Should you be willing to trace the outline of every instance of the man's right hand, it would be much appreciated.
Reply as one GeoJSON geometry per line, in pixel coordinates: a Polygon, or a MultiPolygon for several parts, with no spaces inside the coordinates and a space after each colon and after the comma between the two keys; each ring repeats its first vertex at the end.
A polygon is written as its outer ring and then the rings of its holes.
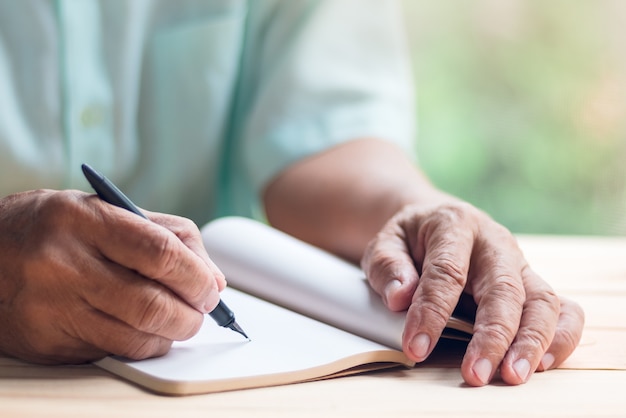
{"type": "Polygon", "coordinates": [[[210,312],[219,302],[219,293],[226,285],[224,276],[208,257],[197,228],[191,221],[175,216],[145,212],[150,221],[100,200],[97,196],[75,191],[38,190],[11,195],[0,200],[0,352],[32,362],[43,363],[78,363],[94,360],[111,353],[137,359],[166,354],[174,340],[184,340],[194,335],[201,326],[204,314],[210,312]]]}

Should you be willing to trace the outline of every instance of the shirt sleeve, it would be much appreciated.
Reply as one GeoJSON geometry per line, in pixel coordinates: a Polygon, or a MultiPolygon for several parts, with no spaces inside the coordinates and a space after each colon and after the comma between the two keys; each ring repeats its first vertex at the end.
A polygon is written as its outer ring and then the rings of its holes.
{"type": "Polygon", "coordinates": [[[248,186],[259,196],[266,184],[283,169],[296,161],[346,141],[361,138],[376,138],[392,141],[411,153],[414,136],[414,91],[402,11],[397,2],[386,0],[341,0],[311,1],[289,0],[262,10],[251,9],[246,48],[242,61],[243,72],[235,112],[233,166],[244,178],[235,179],[240,186],[248,186]]]}

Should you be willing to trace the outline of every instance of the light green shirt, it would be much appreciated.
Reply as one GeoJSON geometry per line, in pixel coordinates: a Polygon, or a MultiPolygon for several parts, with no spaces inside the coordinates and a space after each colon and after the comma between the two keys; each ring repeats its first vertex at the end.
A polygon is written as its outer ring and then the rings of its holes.
{"type": "Polygon", "coordinates": [[[252,215],[260,213],[259,198],[264,186],[282,169],[297,160],[349,139],[375,137],[391,140],[410,150],[413,137],[413,93],[401,11],[395,2],[384,0],[330,0],[326,1],[230,0],[0,0],[0,196],[35,188],[77,188],[90,191],[80,171],[80,163],[87,162],[116,182],[133,200],[146,209],[184,215],[201,224],[214,216],[228,214],[252,215]]]}

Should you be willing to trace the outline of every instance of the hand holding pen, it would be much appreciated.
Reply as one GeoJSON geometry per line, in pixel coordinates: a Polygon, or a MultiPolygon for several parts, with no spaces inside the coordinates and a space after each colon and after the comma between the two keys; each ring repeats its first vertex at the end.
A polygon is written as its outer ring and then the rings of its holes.
{"type": "Polygon", "coordinates": [[[0,338],[0,353],[32,362],[45,364],[90,362],[111,354],[137,359],[159,356],[169,352],[173,341],[187,340],[197,333],[209,313],[219,304],[221,290],[226,286],[225,277],[209,258],[196,225],[187,219],[162,213],[146,212],[150,221],[105,202],[97,196],[74,190],[42,190],[19,193],[0,199],[0,294],[4,301],[0,317],[4,338],[0,338]]]}
{"type": "MultiPolygon", "coordinates": [[[[129,211],[147,220],[148,218],[111,182],[105,177],[97,172],[87,164],[82,164],[82,170],[88,181],[101,199],[111,204],[129,211]]],[[[234,314],[226,305],[223,301],[219,300],[217,306],[208,312],[213,319],[220,326],[229,328],[247,338],[249,338],[236,321],[234,314]]],[[[202,309],[207,310],[206,304],[202,309]]]]}

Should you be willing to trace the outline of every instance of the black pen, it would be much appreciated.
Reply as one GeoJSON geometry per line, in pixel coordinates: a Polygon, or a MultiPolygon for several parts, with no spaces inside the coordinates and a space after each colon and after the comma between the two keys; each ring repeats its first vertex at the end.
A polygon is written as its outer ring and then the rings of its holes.
{"type": "MultiPolygon", "coordinates": [[[[88,165],[82,164],[82,170],[86,178],[101,199],[111,204],[130,211],[146,219],[148,219],[111,181],[88,165]]],[[[247,335],[237,323],[234,314],[221,299],[215,309],[209,313],[211,317],[219,326],[229,328],[249,339],[247,335]]]]}

